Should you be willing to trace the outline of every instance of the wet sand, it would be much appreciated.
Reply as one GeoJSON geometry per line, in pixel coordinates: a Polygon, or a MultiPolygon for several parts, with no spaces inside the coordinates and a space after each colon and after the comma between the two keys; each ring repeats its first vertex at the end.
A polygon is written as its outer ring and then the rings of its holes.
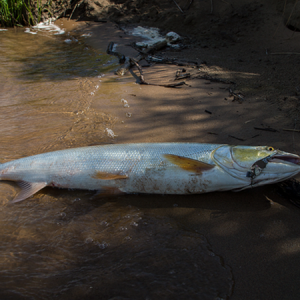
{"type": "MultiPolygon", "coordinates": [[[[1,182],[1,215],[0,278],[3,283],[0,293],[4,299],[54,298],[67,299],[213,299],[298,299],[300,288],[298,282],[300,257],[299,220],[300,210],[278,194],[276,184],[234,193],[228,192],[181,196],[125,195],[114,197],[102,197],[89,191],[74,191],[46,188],[29,200],[13,205],[8,203],[16,191],[15,185],[1,182]]],[[[46,78],[47,72],[34,74],[27,83],[30,66],[24,67],[24,76],[7,80],[2,85],[6,95],[10,95],[12,103],[2,96],[2,118],[1,153],[3,161],[52,150],[96,144],[140,142],[192,142],[252,145],[269,145],[289,152],[300,153],[296,134],[280,130],[293,127],[295,122],[279,111],[277,105],[270,105],[259,97],[246,97],[243,103],[233,102],[229,95],[227,84],[198,79],[199,69],[186,68],[192,75],[185,85],[176,89],[136,84],[137,69],[120,79],[112,73],[95,72],[97,57],[106,62],[103,54],[109,41],[117,42],[120,46],[119,51],[134,56],[134,51],[125,45],[133,40],[113,24],[79,23],[58,20],[58,25],[74,30],[70,33],[76,38],[85,33],[92,33],[84,39],[85,46],[78,50],[78,56],[89,62],[81,69],[90,71],[75,77],[77,70],[67,69],[65,81],[59,75],[67,68],[63,65],[59,72],[49,71],[53,76],[46,78]],[[280,132],[256,131],[254,127],[274,127],[280,132]],[[111,129],[116,137],[109,137],[105,128],[111,129]],[[130,107],[124,107],[123,99],[127,100],[130,107]]],[[[177,66],[155,65],[144,69],[145,79],[150,82],[173,83],[177,66]]],[[[254,72],[240,72],[245,79],[259,76],[254,72]]],[[[116,59],[112,56],[113,65],[108,66],[111,70],[117,67],[116,59]]],[[[49,40],[40,39],[41,45],[48,46],[49,40]]],[[[221,70],[215,67],[215,73],[221,70]]],[[[228,70],[227,77],[232,75],[228,70]]]]}
{"type": "MultiPolygon", "coordinates": [[[[142,199],[128,196],[115,200],[121,205],[134,205],[152,216],[168,216],[181,228],[190,232],[196,232],[206,237],[214,252],[221,257],[225,264],[231,268],[234,280],[234,286],[230,299],[297,299],[300,291],[298,283],[300,256],[299,224],[300,210],[278,195],[276,184],[236,193],[227,192],[193,196],[164,196],[158,197],[146,196],[142,199]]],[[[110,142],[117,143],[140,142],[187,142],[220,143],[251,145],[270,145],[290,152],[299,153],[300,145],[295,133],[285,132],[280,129],[293,127],[293,120],[288,119],[276,106],[262,101],[260,97],[246,97],[243,103],[233,102],[229,95],[228,89],[230,85],[222,83],[216,83],[196,78],[199,73],[198,69],[186,68],[192,75],[184,87],[175,89],[160,87],[140,85],[120,96],[128,101],[130,107],[124,110],[113,130],[118,136],[110,142]],[[258,131],[253,127],[275,127],[279,132],[258,131]],[[130,118],[124,118],[126,112],[132,113],[130,118]],[[238,141],[232,137],[243,139],[238,141]]],[[[81,30],[93,34],[85,41],[94,47],[105,47],[111,40],[121,45],[119,52],[132,52],[124,45],[132,40],[112,24],[102,24],[90,23],[81,30]],[[109,36],[101,34],[110,27],[109,36]]],[[[144,69],[145,79],[150,82],[174,82],[175,72],[179,67],[158,64],[144,69]]],[[[240,76],[251,79],[260,76],[255,73],[240,72],[240,76]]],[[[130,73],[124,77],[133,83],[137,80],[130,73]]],[[[93,102],[95,106],[101,105],[101,100],[93,102]]],[[[137,70],[133,68],[133,75],[139,75],[137,70]]],[[[230,79],[230,69],[226,75],[230,79]]]]}

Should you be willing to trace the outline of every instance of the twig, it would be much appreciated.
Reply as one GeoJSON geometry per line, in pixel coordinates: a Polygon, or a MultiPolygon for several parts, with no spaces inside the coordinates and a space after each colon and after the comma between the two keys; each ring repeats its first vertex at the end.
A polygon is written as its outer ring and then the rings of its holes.
{"type": "Polygon", "coordinates": [[[145,81],[143,74],[143,72],[141,66],[137,63],[139,62],[137,62],[133,59],[130,60],[134,63],[132,64],[135,64],[138,69],[140,73],[140,79],[141,83],[146,84],[147,84],[145,81]]]}
{"type": "Polygon", "coordinates": [[[289,131],[296,132],[300,132],[300,130],[294,129],[281,129],[284,131],[289,131]]]}
{"type": "Polygon", "coordinates": [[[164,42],[159,42],[154,44],[151,48],[147,49],[145,52],[141,52],[139,55],[134,58],[128,57],[126,57],[120,53],[114,50],[114,42],[110,42],[107,49],[106,53],[114,55],[119,58],[119,62],[124,64],[120,67],[119,67],[115,73],[116,74],[122,76],[133,66],[135,65],[138,69],[140,73],[140,84],[168,87],[174,88],[185,84],[185,82],[174,83],[170,84],[155,84],[146,82],[143,73],[142,68],[138,63],[139,61],[143,59],[150,53],[156,50],[158,50],[165,46],[167,42],[163,41],[164,42]]]}
{"type": "Polygon", "coordinates": [[[178,8],[181,12],[183,14],[184,14],[183,10],[182,10],[175,0],[173,0],[173,1],[178,8]]]}
{"type": "Polygon", "coordinates": [[[69,21],[71,19],[74,12],[77,7],[78,3],[77,3],[73,9],[71,14],[69,18],[69,21]]]}
{"type": "Polygon", "coordinates": [[[295,1],[294,5],[290,14],[287,21],[286,22],[285,26],[287,26],[289,22],[295,8],[299,0],[298,0],[296,1],[295,1]]]}
{"type": "Polygon", "coordinates": [[[245,140],[231,135],[227,135],[230,137],[236,139],[240,141],[245,141],[245,140]]]}
{"type": "Polygon", "coordinates": [[[199,63],[195,61],[176,61],[176,59],[161,58],[153,56],[149,56],[145,59],[149,62],[153,62],[165,64],[171,64],[179,66],[183,66],[188,67],[195,68],[199,66],[199,63]]]}
{"type": "Polygon", "coordinates": [[[253,136],[250,138],[254,138],[260,136],[260,134],[257,134],[253,136]]]}
{"type": "Polygon", "coordinates": [[[175,80],[183,79],[186,78],[190,78],[190,73],[187,73],[185,69],[179,69],[178,71],[177,69],[175,76],[175,80]]]}
{"type": "Polygon", "coordinates": [[[172,84],[161,84],[149,83],[145,81],[142,69],[138,62],[131,58],[132,59],[130,59],[133,64],[135,64],[138,69],[140,73],[140,84],[150,85],[157,86],[167,87],[174,88],[185,84],[185,82],[181,82],[172,84]]]}
{"type": "Polygon", "coordinates": [[[259,130],[271,132],[280,132],[278,130],[271,128],[260,128],[254,127],[254,129],[259,130]]]}
{"type": "Polygon", "coordinates": [[[194,0],[190,0],[190,2],[187,7],[187,8],[184,9],[187,10],[190,8],[190,7],[193,1],[194,0]]]}
{"type": "Polygon", "coordinates": [[[235,84],[235,82],[228,80],[221,79],[219,78],[215,78],[207,74],[202,74],[204,75],[197,75],[195,78],[203,79],[208,80],[212,82],[219,82],[227,84],[235,84]]]}

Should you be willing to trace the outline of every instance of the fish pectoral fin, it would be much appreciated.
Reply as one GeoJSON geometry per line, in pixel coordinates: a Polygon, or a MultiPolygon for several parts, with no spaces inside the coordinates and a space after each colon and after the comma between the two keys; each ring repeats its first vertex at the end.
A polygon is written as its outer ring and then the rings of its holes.
{"type": "Polygon", "coordinates": [[[120,173],[112,173],[106,172],[96,171],[92,178],[96,179],[107,180],[125,179],[129,178],[128,177],[128,175],[120,173]]]}
{"type": "Polygon", "coordinates": [[[184,157],[171,154],[164,154],[163,156],[170,162],[178,166],[184,170],[198,174],[202,174],[203,171],[207,171],[215,167],[215,165],[213,165],[197,160],[184,157]]]}
{"type": "Polygon", "coordinates": [[[11,202],[13,203],[22,201],[31,196],[48,185],[47,184],[46,182],[34,182],[18,181],[17,183],[21,189],[19,192],[11,202]]]}

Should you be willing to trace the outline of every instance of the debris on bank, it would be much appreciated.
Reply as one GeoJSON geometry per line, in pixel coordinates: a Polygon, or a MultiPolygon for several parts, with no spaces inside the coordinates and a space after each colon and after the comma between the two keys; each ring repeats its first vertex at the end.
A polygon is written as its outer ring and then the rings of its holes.
{"type": "MultiPolygon", "coordinates": [[[[178,34],[174,32],[170,32],[163,36],[159,33],[159,29],[152,27],[148,28],[139,26],[132,29],[122,28],[124,32],[130,35],[145,39],[141,42],[135,42],[133,47],[140,53],[135,57],[127,57],[121,53],[117,51],[117,44],[113,42],[110,42],[107,48],[107,53],[115,56],[119,59],[120,67],[116,70],[115,74],[122,76],[126,74],[126,72],[134,66],[136,66],[140,74],[140,78],[139,83],[141,84],[161,86],[168,87],[176,87],[181,86],[185,84],[185,82],[174,83],[170,84],[153,84],[146,81],[143,74],[142,68],[139,64],[140,61],[144,59],[150,64],[150,62],[157,62],[170,64],[174,64],[184,66],[189,66],[192,64],[189,62],[177,62],[174,60],[171,61],[153,56],[153,53],[162,49],[168,46],[178,48],[181,46],[177,43],[182,40],[178,34]]],[[[181,74],[177,73],[177,79],[184,79],[190,77],[190,73],[181,74]]]]}
{"type": "Polygon", "coordinates": [[[154,46],[155,44],[160,43],[165,43],[167,47],[168,46],[174,48],[180,48],[180,45],[178,43],[181,39],[181,38],[178,34],[174,32],[170,32],[163,36],[159,33],[159,29],[154,27],[147,28],[145,27],[139,26],[132,29],[122,28],[124,32],[130,35],[143,38],[144,40],[140,42],[136,42],[135,45],[140,48],[150,48],[154,46]]]}
{"type": "Polygon", "coordinates": [[[115,135],[112,129],[106,128],[105,131],[108,137],[113,138],[117,136],[118,135],[115,135]]]}

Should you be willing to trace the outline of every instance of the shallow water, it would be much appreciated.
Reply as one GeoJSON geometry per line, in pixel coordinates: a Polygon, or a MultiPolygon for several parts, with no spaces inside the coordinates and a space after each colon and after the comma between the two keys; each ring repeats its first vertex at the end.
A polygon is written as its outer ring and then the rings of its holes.
{"type": "MultiPolygon", "coordinates": [[[[9,203],[18,188],[13,184],[2,182],[0,186],[0,295],[1,299],[181,299],[224,299],[231,294],[233,283],[232,271],[213,251],[204,236],[183,229],[166,215],[155,216],[155,203],[149,211],[148,203],[155,200],[173,202],[172,197],[130,195],[113,198],[100,197],[89,191],[72,191],[46,188],[29,200],[13,205],[9,203]],[[138,206],[134,203],[148,204],[138,206]]],[[[114,125],[121,123],[124,116],[124,104],[121,100],[124,91],[133,93],[138,87],[130,81],[116,79],[110,73],[116,66],[116,59],[87,46],[80,36],[57,35],[42,31],[32,36],[21,28],[0,32],[0,157],[3,162],[38,153],[73,147],[115,142],[107,129],[114,130],[114,125]]]]}

